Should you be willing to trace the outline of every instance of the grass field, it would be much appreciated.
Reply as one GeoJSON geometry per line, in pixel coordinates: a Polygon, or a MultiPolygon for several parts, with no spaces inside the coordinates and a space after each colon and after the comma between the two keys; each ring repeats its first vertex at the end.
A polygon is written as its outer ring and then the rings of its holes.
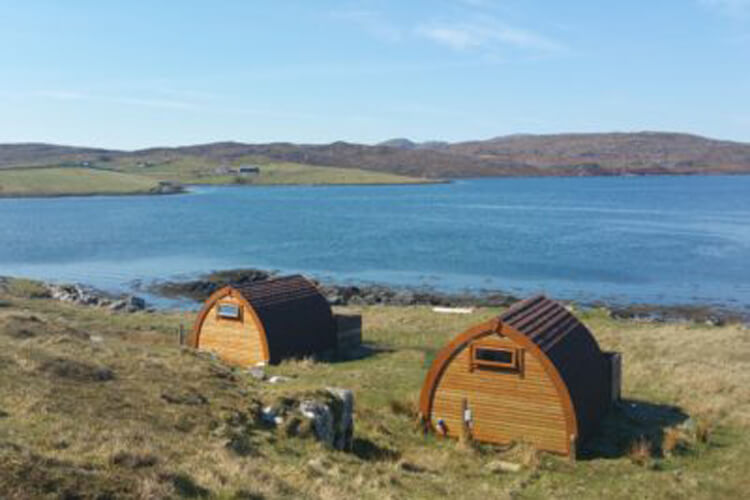
{"type": "Polygon", "coordinates": [[[307,360],[284,363],[269,372],[293,377],[287,384],[268,384],[174,345],[177,325],[192,323],[193,313],[149,313],[119,314],[40,299],[38,287],[26,282],[5,285],[0,301],[0,498],[93,498],[105,492],[109,498],[319,498],[324,499],[449,498],[744,498],[750,482],[750,331],[738,325],[715,327],[693,324],[647,324],[611,320],[603,310],[580,313],[604,347],[623,352],[624,399],[653,416],[637,423],[615,410],[578,463],[539,453],[522,444],[506,449],[487,446],[463,447],[454,442],[420,434],[416,429],[414,407],[426,369],[424,358],[467,326],[496,314],[498,309],[480,309],[468,316],[439,315],[424,307],[369,307],[351,310],[364,315],[364,337],[371,353],[362,359],[330,363],[307,360]],[[354,451],[333,452],[310,440],[286,436],[261,425],[241,424],[252,408],[291,393],[329,385],[353,389],[356,401],[354,451]],[[501,472],[497,465],[499,460],[522,464],[519,472],[501,472]],[[694,425],[680,432],[674,419],[661,417],[680,414],[694,425]],[[163,395],[190,396],[183,405],[168,403],[163,395]]]}
{"type": "Polygon", "coordinates": [[[137,194],[150,192],[162,181],[184,184],[241,185],[293,185],[404,184],[429,182],[421,179],[365,170],[307,165],[292,163],[268,163],[261,165],[260,174],[253,176],[220,175],[216,173],[217,166],[196,157],[182,157],[154,163],[132,163],[105,162],[95,168],[68,166],[52,166],[48,168],[17,168],[0,170],[0,197],[84,195],[99,194],[137,194]]]}
{"type": "Polygon", "coordinates": [[[153,179],[137,175],[86,168],[61,167],[57,168],[40,168],[10,169],[0,170],[0,197],[7,196],[50,196],[100,194],[130,194],[147,193],[159,184],[153,179]]]}
{"type": "MultiPolygon", "coordinates": [[[[167,180],[188,184],[249,184],[258,185],[313,184],[390,184],[427,182],[425,180],[385,173],[356,169],[306,165],[295,163],[264,163],[260,165],[260,174],[255,176],[241,177],[234,175],[217,175],[216,170],[220,165],[212,164],[195,157],[182,157],[143,167],[132,163],[121,164],[114,167],[119,170],[161,180],[167,180]]],[[[243,161],[235,161],[231,167],[235,168],[243,161]]]]}

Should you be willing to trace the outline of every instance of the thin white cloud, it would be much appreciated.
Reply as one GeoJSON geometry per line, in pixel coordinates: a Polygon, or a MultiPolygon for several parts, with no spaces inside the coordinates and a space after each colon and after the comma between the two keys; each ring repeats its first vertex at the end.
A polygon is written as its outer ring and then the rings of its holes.
{"type": "Polygon", "coordinates": [[[567,51],[567,47],[561,43],[540,34],[524,29],[510,26],[494,20],[484,19],[479,21],[459,23],[435,23],[419,25],[414,32],[419,36],[455,50],[464,50],[476,48],[496,49],[500,46],[509,46],[520,49],[540,51],[550,53],[567,51]]]}
{"type": "Polygon", "coordinates": [[[448,26],[432,25],[434,26],[420,26],[416,28],[416,34],[439,44],[458,50],[465,50],[474,47],[481,46],[483,40],[481,36],[477,36],[476,32],[461,26],[452,27],[448,26]]]}
{"type": "Polygon", "coordinates": [[[427,19],[407,20],[401,19],[397,21],[387,16],[381,11],[369,9],[344,9],[328,13],[331,18],[357,27],[371,36],[390,43],[407,43],[416,39],[428,40],[444,47],[459,51],[466,51],[470,49],[482,49],[485,55],[496,56],[501,47],[519,49],[547,53],[561,53],[569,50],[563,43],[531,30],[505,23],[494,13],[497,3],[492,0],[457,0],[456,5],[458,10],[452,8],[453,14],[449,17],[445,12],[443,19],[453,19],[449,21],[441,21],[439,16],[431,21],[427,19]]]}

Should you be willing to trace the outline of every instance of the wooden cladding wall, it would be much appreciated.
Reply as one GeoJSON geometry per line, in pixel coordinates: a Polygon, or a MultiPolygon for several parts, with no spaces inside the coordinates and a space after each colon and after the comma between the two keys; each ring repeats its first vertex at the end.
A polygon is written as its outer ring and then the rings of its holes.
{"type": "Polygon", "coordinates": [[[459,437],[463,420],[462,405],[466,399],[472,418],[471,434],[474,438],[480,441],[502,444],[518,441],[525,441],[543,450],[564,454],[568,453],[569,440],[564,411],[558,392],[541,363],[510,339],[493,333],[476,339],[459,351],[448,365],[437,383],[434,393],[430,418],[433,428],[439,428],[438,421],[442,420],[449,436],[459,437]],[[471,356],[471,345],[477,345],[500,348],[517,349],[522,362],[518,372],[495,370],[473,366],[471,356]]]}
{"type": "Polygon", "coordinates": [[[214,303],[212,307],[205,316],[198,338],[198,349],[214,352],[220,358],[228,363],[245,366],[252,365],[265,361],[263,353],[263,347],[261,341],[261,334],[252,316],[241,301],[231,296],[227,296],[214,303]],[[240,320],[222,318],[217,315],[218,307],[222,304],[235,304],[241,309],[240,320]]]}

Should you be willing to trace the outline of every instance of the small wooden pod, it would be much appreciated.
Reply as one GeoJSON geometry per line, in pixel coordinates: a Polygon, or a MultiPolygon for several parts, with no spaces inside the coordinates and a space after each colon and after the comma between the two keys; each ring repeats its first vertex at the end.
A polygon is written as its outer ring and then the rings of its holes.
{"type": "Polygon", "coordinates": [[[573,315],[558,303],[539,295],[517,303],[498,317],[469,329],[450,342],[437,354],[425,379],[420,398],[420,411],[428,426],[443,435],[458,438],[468,429],[473,439],[483,442],[502,444],[526,442],[541,450],[574,456],[576,444],[590,436],[615,399],[619,397],[620,354],[602,352],[590,331],[573,315]]]}
{"type": "Polygon", "coordinates": [[[268,363],[275,364],[284,359],[301,357],[333,350],[337,348],[337,325],[329,304],[313,283],[299,275],[295,275],[246,285],[223,287],[210,296],[198,316],[187,344],[195,348],[211,351],[228,363],[244,366],[268,363]]]}

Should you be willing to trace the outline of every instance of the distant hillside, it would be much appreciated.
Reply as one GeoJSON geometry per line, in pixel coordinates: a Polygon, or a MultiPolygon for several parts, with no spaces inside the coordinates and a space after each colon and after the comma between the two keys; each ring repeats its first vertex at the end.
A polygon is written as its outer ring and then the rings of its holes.
{"type": "Polygon", "coordinates": [[[428,141],[420,143],[417,143],[405,138],[396,138],[379,143],[378,146],[384,146],[407,150],[416,149],[446,150],[450,148],[450,143],[442,141],[428,141]]]}
{"type": "Polygon", "coordinates": [[[451,153],[482,158],[491,161],[513,161],[543,168],[576,167],[580,166],[618,173],[634,172],[651,173],[740,172],[750,172],[750,144],[716,140],[693,135],[671,133],[644,132],[636,133],[533,135],[517,135],[497,138],[485,141],[476,141],[453,144],[450,148],[451,153]]]}
{"type": "Polygon", "coordinates": [[[0,168],[23,166],[38,166],[55,165],[67,162],[79,162],[107,156],[113,152],[103,149],[68,146],[39,143],[19,143],[17,144],[0,144],[0,168]]]}
{"type": "Polygon", "coordinates": [[[406,139],[394,139],[375,145],[368,145],[340,142],[318,145],[284,143],[250,144],[226,142],[170,148],[152,148],[130,152],[38,144],[16,144],[0,145],[0,168],[89,162],[99,167],[117,169],[118,165],[138,163],[160,163],[189,160],[210,165],[217,165],[244,161],[279,162],[361,169],[415,177],[446,178],[493,176],[546,176],[656,174],[750,173],[750,144],[716,140],[688,134],[642,132],[628,133],[537,135],[514,135],[486,140],[455,143],[435,142],[416,143],[406,139]]]}

